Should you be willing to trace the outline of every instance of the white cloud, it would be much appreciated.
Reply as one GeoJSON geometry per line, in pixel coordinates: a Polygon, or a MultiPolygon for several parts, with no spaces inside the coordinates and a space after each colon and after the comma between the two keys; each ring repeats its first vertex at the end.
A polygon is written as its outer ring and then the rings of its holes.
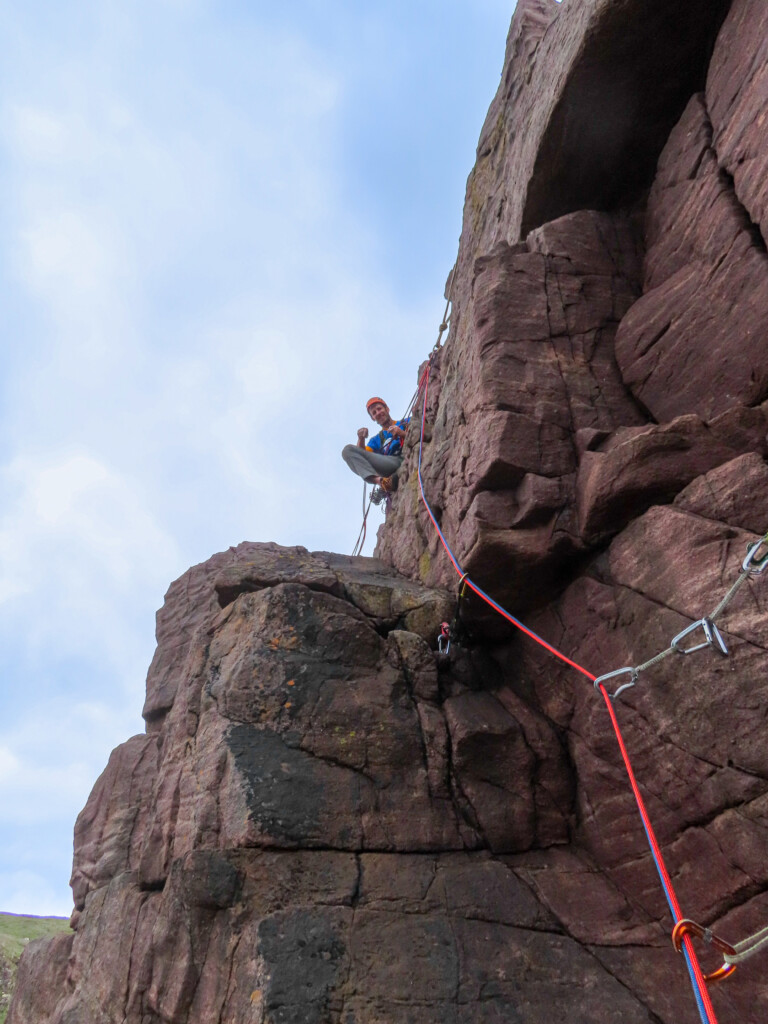
{"type": "Polygon", "coordinates": [[[22,105],[11,105],[8,109],[8,117],[15,142],[20,155],[27,161],[33,162],[59,160],[66,155],[66,134],[65,127],[61,120],[48,111],[22,105]]]}
{"type": "Polygon", "coordinates": [[[28,224],[21,232],[21,254],[20,265],[24,270],[26,285],[47,302],[53,315],[60,318],[68,328],[77,328],[79,332],[99,319],[99,314],[115,312],[106,305],[115,272],[116,255],[111,239],[105,235],[104,225],[98,225],[85,209],[59,207],[50,209],[38,208],[31,213],[28,224]]]}
{"type": "Polygon", "coordinates": [[[12,783],[18,777],[21,766],[17,757],[9,749],[0,746],[0,788],[8,782],[12,783]]]}
{"type": "MultiPolygon", "coordinates": [[[[126,479],[86,452],[51,453],[44,457],[18,456],[2,473],[5,493],[15,496],[0,523],[0,585],[6,588],[16,587],[18,592],[29,592],[41,587],[60,588],[66,577],[89,584],[91,574],[98,571],[99,585],[96,591],[127,590],[149,572],[159,575],[174,563],[173,539],[160,530],[142,503],[140,483],[126,479]]],[[[92,604],[96,593],[86,585],[82,587],[80,597],[92,604]]],[[[66,600],[78,602],[70,589],[66,600]]]]}
{"type": "Polygon", "coordinates": [[[59,820],[73,824],[75,817],[81,808],[93,782],[92,765],[81,761],[72,761],[66,757],[47,768],[40,768],[21,761],[16,761],[13,771],[0,779],[0,822],[6,827],[11,824],[27,824],[59,820]]]}

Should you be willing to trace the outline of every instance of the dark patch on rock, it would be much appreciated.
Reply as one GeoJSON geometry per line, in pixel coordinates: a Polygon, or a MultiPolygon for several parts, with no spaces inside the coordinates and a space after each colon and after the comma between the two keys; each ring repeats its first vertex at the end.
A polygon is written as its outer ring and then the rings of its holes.
{"type": "MultiPolygon", "coordinates": [[[[330,996],[348,969],[345,943],[341,939],[339,927],[326,912],[309,909],[297,909],[267,918],[261,922],[258,931],[258,954],[269,966],[268,980],[265,987],[264,1006],[271,1019],[280,1024],[323,1024],[328,1019],[330,996]]],[[[343,920],[346,914],[337,915],[343,920]]]]}
{"type": "Polygon", "coordinates": [[[237,868],[225,857],[216,851],[202,850],[188,855],[183,861],[177,862],[184,875],[182,887],[190,904],[203,909],[221,910],[234,905],[241,887],[241,880],[237,868]]]}
{"type": "Polygon", "coordinates": [[[290,846],[323,842],[320,825],[326,798],[329,791],[329,774],[334,776],[334,791],[341,787],[342,805],[346,813],[356,814],[360,805],[359,779],[348,769],[335,765],[320,765],[311,755],[287,745],[281,738],[270,730],[235,724],[228,730],[226,741],[237,768],[247,782],[247,811],[268,843],[290,846]]]}

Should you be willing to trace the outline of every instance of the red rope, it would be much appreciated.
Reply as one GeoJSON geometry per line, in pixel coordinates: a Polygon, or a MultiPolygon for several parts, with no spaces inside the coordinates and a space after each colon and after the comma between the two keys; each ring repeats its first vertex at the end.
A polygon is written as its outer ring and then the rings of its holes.
{"type": "MultiPolygon", "coordinates": [[[[530,637],[556,657],[594,682],[596,676],[540,637],[489,597],[480,587],[467,577],[466,582],[468,587],[476,593],[479,597],[522,632],[530,637]]],[[[424,390],[424,398],[422,410],[418,479],[422,501],[433,525],[454,569],[460,577],[464,575],[462,568],[453,554],[431,509],[424,493],[423,483],[421,475],[421,456],[426,418],[429,370],[431,366],[431,359],[422,375],[419,384],[419,394],[423,384],[424,390]]]]}
{"type": "MultiPolygon", "coordinates": [[[[611,698],[603,684],[599,688],[604,698],[616,736],[630,783],[662,882],[676,924],[683,917],[673,885],[665,864],[662,853],[636,779],[625,743],[620,729],[611,698]]],[[[690,935],[686,934],[683,941],[688,952],[692,968],[708,1020],[717,1024],[707,987],[693,945],[690,935]]]]}
{"type": "MultiPolygon", "coordinates": [[[[431,356],[418,384],[417,399],[423,385],[424,391],[418,465],[418,483],[423,504],[455,571],[464,578],[466,585],[493,609],[550,653],[594,682],[597,677],[585,668],[566,656],[523,624],[494,601],[464,573],[448,544],[425,496],[421,472],[421,463],[426,416],[429,376],[431,356]]],[[[632,767],[611,699],[605,687],[601,684],[599,688],[605,700],[639,812],[675,923],[682,918],[680,907],[632,767]]],[[[716,1019],[704,978],[690,936],[685,934],[684,943],[700,1012],[710,1024],[718,1024],[716,1019]]]]}

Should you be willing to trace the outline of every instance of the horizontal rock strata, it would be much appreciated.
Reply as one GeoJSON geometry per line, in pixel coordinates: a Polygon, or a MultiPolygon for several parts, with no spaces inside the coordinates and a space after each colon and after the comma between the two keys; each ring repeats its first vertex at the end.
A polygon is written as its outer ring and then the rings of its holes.
{"type": "MultiPolygon", "coordinates": [[[[766,264],[764,137],[766,10],[758,2],[707,5],[712,40],[690,33],[684,46],[661,23],[686,16],[677,4],[581,4],[556,14],[545,4],[523,6],[510,34],[508,60],[468,189],[462,243],[449,291],[452,301],[451,334],[432,364],[422,467],[424,490],[463,570],[546,639],[597,674],[650,659],[684,628],[713,609],[736,577],[747,546],[765,531],[768,268],[766,264]],[[617,110],[605,108],[590,83],[601,82],[608,108],[623,89],[638,102],[623,107],[628,145],[653,146],[655,167],[644,164],[644,193],[606,189],[604,171],[622,161],[617,110]],[[541,53],[566,52],[587,19],[580,56],[542,82],[541,53]],[[680,75],[634,77],[667,52],[680,62],[680,75]],[[643,105],[642,88],[668,94],[666,126],[643,105]],[[545,97],[522,137],[517,114],[536,105],[527,83],[537,81],[545,97]],[[624,50],[651,26],[660,38],[640,53],[624,50]],[[584,126],[578,102],[590,94],[593,126],[584,126]]],[[[755,580],[739,593],[720,624],[731,655],[674,656],[655,666],[620,701],[622,727],[686,913],[735,941],[762,926],[765,915],[765,783],[768,778],[759,740],[764,717],[765,595],[755,580]]],[[[541,850],[536,872],[525,852],[526,878],[571,932],[603,949],[598,954],[662,1020],[675,1020],[677,966],[660,950],[643,957],[613,945],[625,922],[653,946],[647,927],[669,928],[666,909],[604,707],[575,672],[517,636],[499,659],[511,687],[563,730],[577,779],[576,827],[568,850],[541,850]]],[[[379,537],[378,554],[407,573],[454,590],[459,581],[421,507],[414,474],[419,431],[410,428],[401,488],[379,537]]],[[[765,1015],[759,964],[742,965],[739,987],[725,985],[712,996],[723,1020],[760,1019],[765,1015]]],[[[470,595],[463,603],[465,622],[479,637],[502,640],[505,628],[470,595]]]]}

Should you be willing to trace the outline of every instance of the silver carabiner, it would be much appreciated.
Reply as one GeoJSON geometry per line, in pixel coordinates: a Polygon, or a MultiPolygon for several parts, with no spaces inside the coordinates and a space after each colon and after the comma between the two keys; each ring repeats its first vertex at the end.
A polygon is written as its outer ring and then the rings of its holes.
{"type": "Polygon", "coordinates": [[[631,677],[629,681],[620,686],[613,694],[608,694],[614,700],[625,690],[634,686],[638,677],[638,673],[634,667],[631,666],[618,669],[598,677],[594,681],[594,686],[598,691],[601,685],[604,681],[617,676],[629,673],[631,677]]]}
{"type": "Polygon", "coordinates": [[[754,544],[749,546],[747,555],[742,566],[742,570],[753,576],[761,575],[768,567],[768,540],[764,537],[754,544]],[[755,558],[762,545],[766,545],[766,552],[761,559],[755,558]]]}
{"type": "Polygon", "coordinates": [[[694,653],[707,647],[711,647],[723,656],[728,656],[729,652],[724,640],[715,623],[707,616],[693,623],[673,638],[670,645],[677,653],[685,655],[694,653]],[[705,641],[689,648],[684,648],[680,646],[683,639],[699,628],[703,628],[705,641]]]}

